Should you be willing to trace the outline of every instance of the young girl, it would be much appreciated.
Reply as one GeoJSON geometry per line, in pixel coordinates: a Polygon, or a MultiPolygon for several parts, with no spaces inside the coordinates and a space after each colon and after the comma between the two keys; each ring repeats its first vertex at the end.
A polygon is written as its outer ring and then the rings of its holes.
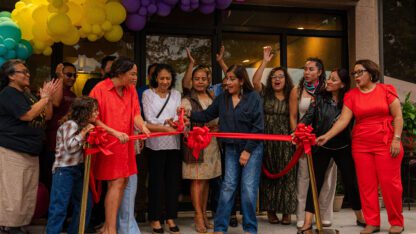
{"type": "MultiPolygon", "coordinates": [[[[86,134],[94,128],[94,123],[98,115],[98,105],[97,100],[89,97],[79,97],[74,100],[67,115],[61,120],[62,124],[57,131],[56,146],[56,155],[54,164],[52,169],[53,175],[48,221],[46,228],[46,234],[52,234],[61,233],[66,216],[68,206],[71,201],[73,208],[72,219],[67,231],[68,234],[78,233],[79,218],[83,184],[83,174],[84,169],[83,160],[83,145],[86,139],[86,134]]],[[[91,198],[89,196],[86,217],[86,226],[88,223],[91,205],[91,198]]]]}

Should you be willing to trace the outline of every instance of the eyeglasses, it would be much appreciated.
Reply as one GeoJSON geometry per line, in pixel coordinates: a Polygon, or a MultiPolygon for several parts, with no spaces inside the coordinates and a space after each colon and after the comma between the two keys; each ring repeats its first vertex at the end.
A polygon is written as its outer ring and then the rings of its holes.
{"type": "Polygon", "coordinates": [[[18,70],[14,71],[14,73],[18,73],[26,75],[30,75],[29,69],[28,71],[27,69],[25,70],[20,71],[18,70]]]}
{"type": "Polygon", "coordinates": [[[285,78],[285,75],[273,75],[272,74],[271,79],[280,79],[278,80],[283,79],[285,78]]]}
{"type": "Polygon", "coordinates": [[[68,73],[64,73],[66,77],[70,78],[73,77],[73,78],[77,78],[77,73],[66,72],[68,73]]]}
{"type": "Polygon", "coordinates": [[[351,72],[351,76],[355,77],[359,77],[363,75],[363,73],[367,71],[366,69],[363,69],[359,70],[351,72]]]}

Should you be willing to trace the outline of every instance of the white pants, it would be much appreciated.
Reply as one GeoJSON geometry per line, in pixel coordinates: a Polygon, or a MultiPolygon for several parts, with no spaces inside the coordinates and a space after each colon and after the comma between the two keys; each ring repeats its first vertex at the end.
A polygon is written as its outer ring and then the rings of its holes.
{"type": "MultiPolygon", "coordinates": [[[[319,196],[319,205],[321,213],[322,222],[327,223],[332,223],[333,217],[333,204],[335,193],[337,177],[337,167],[332,158],[325,175],[325,179],[319,196]]],[[[304,223],[305,213],[305,208],[307,196],[308,191],[310,182],[309,175],[307,160],[306,154],[299,159],[299,163],[297,177],[297,199],[298,203],[296,212],[297,220],[297,226],[302,227],[304,223]]]]}

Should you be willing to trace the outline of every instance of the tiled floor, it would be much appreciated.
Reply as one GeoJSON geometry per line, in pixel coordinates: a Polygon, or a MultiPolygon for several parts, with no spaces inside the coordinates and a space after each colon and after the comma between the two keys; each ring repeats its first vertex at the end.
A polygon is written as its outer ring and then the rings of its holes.
{"type": "MultiPolygon", "coordinates": [[[[335,212],[333,225],[331,228],[339,230],[340,233],[347,234],[359,233],[361,228],[355,225],[355,218],[351,209],[343,209],[339,212],[335,212]]],[[[295,234],[296,230],[295,221],[291,226],[276,225],[272,225],[267,222],[266,216],[258,216],[259,234],[295,234]]],[[[193,220],[191,213],[181,213],[177,223],[181,230],[181,234],[191,234],[196,233],[194,229],[193,220]]],[[[404,211],[405,221],[405,233],[410,234],[416,234],[416,210],[414,207],[409,211],[406,206],[404,211]]],[[[381,220],[382,224],[380,234],[388,233],[389,225],[387,219],[386,211],[383,208],[381,220]]],[[[44,230],[44,225],[34,225],[27,228],[31,234],[43,234],[44,230]]],[[[241,223],[241,219],[239,219],[240,222],[238,228],[230,228],[228,234],[243,234],[241,223]]],[[[142,234],[151,234],[151,227],[147,224],[139,224],[142,234]]],[[[296,219],[293,215],[292,220],[296,219]]]]}

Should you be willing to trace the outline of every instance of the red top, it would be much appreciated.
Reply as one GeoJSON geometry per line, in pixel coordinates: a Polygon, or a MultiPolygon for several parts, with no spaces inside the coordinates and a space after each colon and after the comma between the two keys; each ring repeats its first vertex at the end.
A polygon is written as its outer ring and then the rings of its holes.
{"type": "Polygon", "coordinates": [[[384,150],[389,149],[394,133],[392,125],[393,117],[390,112],[389,106],[398,96],[396,90],[392,85],[382,84],[376,84],[376,87],[371,91],[367,93],[363,93],[357,87],[351,90],[344,96],[344,105],[350,109],[353,112],[356,122],[352,132],[352,148],[354,152],[373,152],[376,150],[384,150]]]}
{"type": "MultiPolygon", "coordinates": [[[[99,108],[99,114],[98,119],[108,126],[118,131],[123,132],[129,135],[133,135],[134,125],[134,117],[140,115],[140,110],[137,93],[135,87],[132,85],[123,89],[123,96],[120,96],[117,92],[111,79],[106,79],[96,85],[90,94],[90,96],[97,99],[99,108]]],[[[118,178],[124,178],[137,173],[137,169],[135,157],[134,142],[130,141],[125,144],[121,144],[118,139],[110,135],[109,136],[109,142],[117,141],[118,142],[108,149],[114,153],[112,156],[105,156],[99,153],[96,158],[92,169],[97,180],[110,180],[118,178]]]]}

